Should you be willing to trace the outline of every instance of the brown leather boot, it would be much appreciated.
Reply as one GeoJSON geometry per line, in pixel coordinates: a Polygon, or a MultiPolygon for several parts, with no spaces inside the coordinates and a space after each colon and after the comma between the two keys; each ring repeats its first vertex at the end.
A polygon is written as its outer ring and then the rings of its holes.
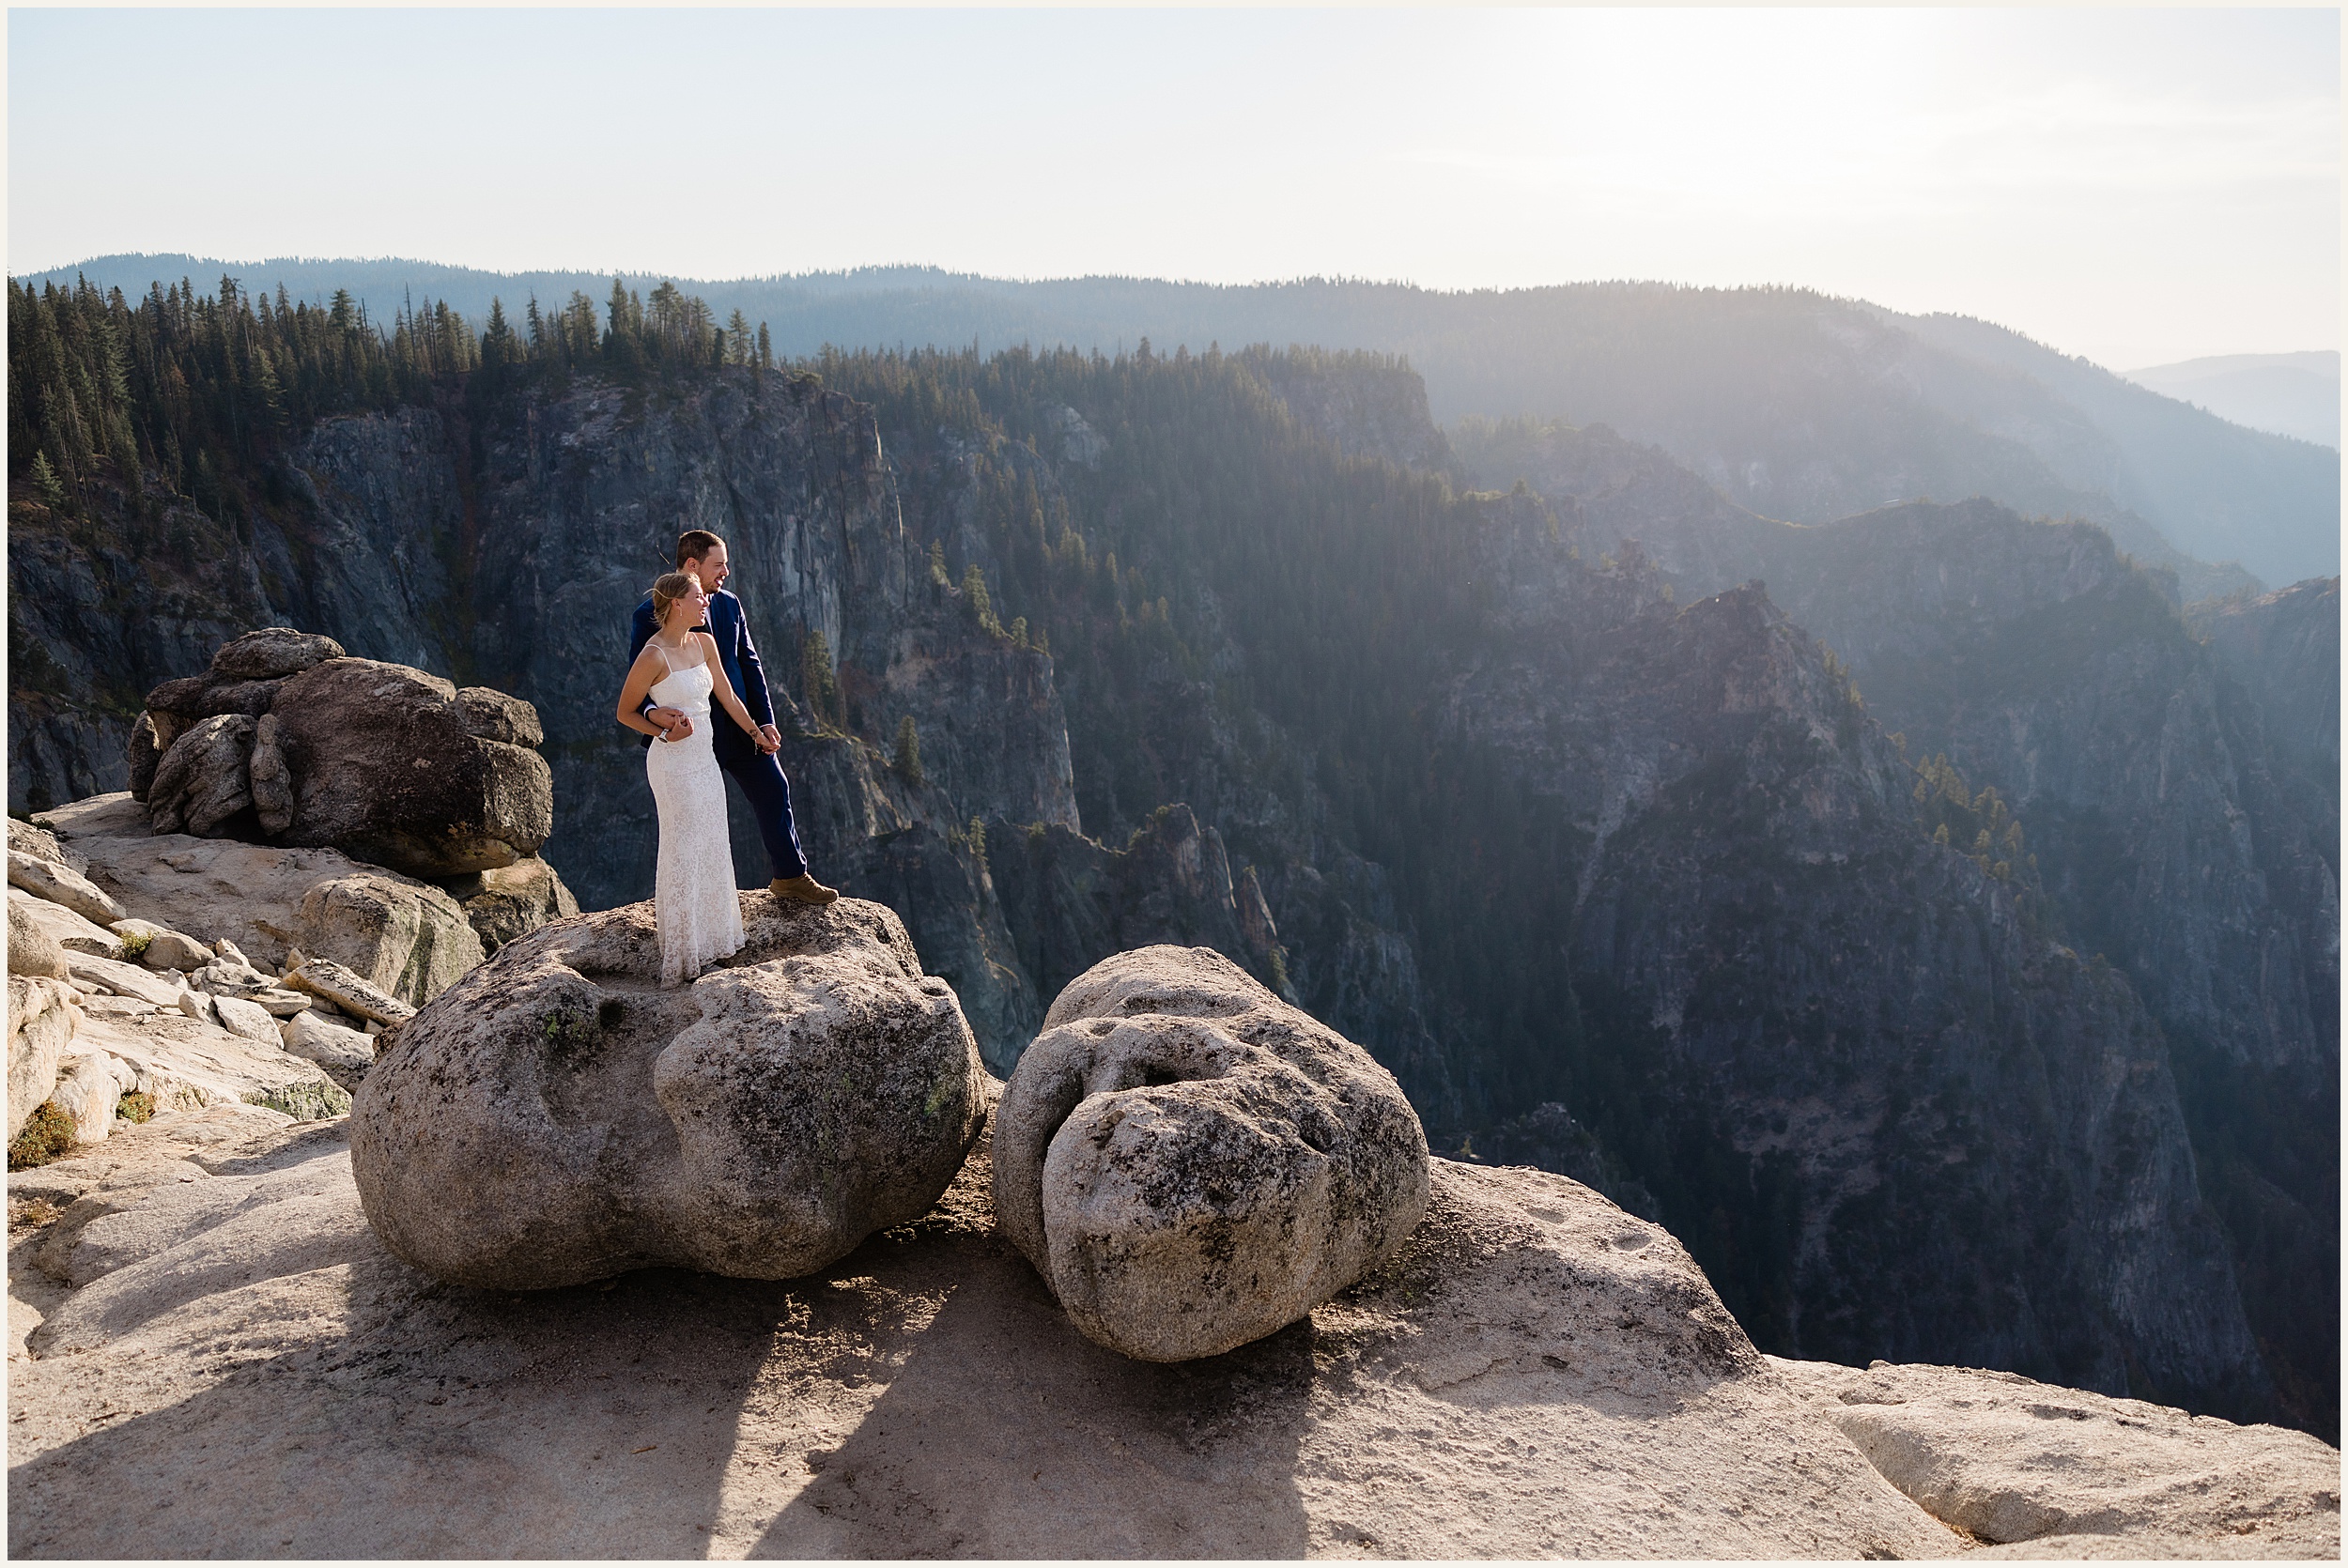
{"type": "Polygon", "coordinates": [[[841,897],[838,890],[821,884],[805,872],[795,878],[776,878],[770,884],[770,891],[777,897],[816,906],[827,905],[841,897]]]}

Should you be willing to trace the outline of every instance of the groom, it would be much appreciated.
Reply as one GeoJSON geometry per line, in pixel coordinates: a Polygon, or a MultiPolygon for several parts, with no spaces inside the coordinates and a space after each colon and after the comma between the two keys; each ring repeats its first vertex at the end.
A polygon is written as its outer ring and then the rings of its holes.
{"type": "MultiPolygon", "coordinates": [[[[813,905],[828,904],[840,896],[837,890],[818,883],[809,872],[795,831],[788,783],[775,756],[759,748],[730,723],[714,725],[713,746],[718,765],[735,779],[750,805],[773,865],[772,892],[780,897],[813,905]]],[[[725,543],[710,530],[693,530],[680,535],[676,552],[677,570],[696,573],[709,597],[704,629],[716,641],[726,675],[768,744],[780,745],[768,687],[737,596],[720,590],[730,569],[725,543]]],[[[629,655],[631,666],[657,627],[649,594],[634,611],[629,655]]],[[[656,723],[672,728],[686,717],[680,711],[648,703],[643,711],[656,723]]]]}

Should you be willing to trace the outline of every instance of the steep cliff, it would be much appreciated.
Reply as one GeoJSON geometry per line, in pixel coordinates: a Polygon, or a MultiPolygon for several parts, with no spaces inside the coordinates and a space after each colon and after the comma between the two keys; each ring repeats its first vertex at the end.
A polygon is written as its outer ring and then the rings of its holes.
{"type": "Polygon", "coordinates": [[[2161,1033],[2121,975],[2054,942],[2012,888],[1916,830],[1906,770],[1837,666],[1755,586],[1675,609],[1625,567],[1610,592],[1553,565],[1560,548],[1522,524],[1494,535],[1488,561],[1523,589],[1550,557],[1556,592],[1523,592],[1449,704],[1456,745],[1489,746],[1561,821],[1564,853],[1545,869],[1572,892],[1558,932],[1579,1017],[1558,1036],[1575,1068],[1568,1096],[1650,1189],[1754,1332],[1834,1360],[1899,1355],[1917,1343],[1984,1364],[2041,1367],[2103,1389],[2190,1388],[2223,1407],[2264,1410],[2273,1396],[2240,1306],[2222,1236],[2202,1200],[2161,1033]]]}
{"type": "Polygon", "coordinates": [[[1846,662],[1872,715],[1903,738],[1910,762],[1944,755],[1975,788],[1993,787],[2027,828],[2026,850],[2061,940],[2118,965],[2161,1025],[2178,1070],[2203,1184],[2225,1219],[2250,1311],[2294,1419],[2336,1431],[2337,1220],[2338,991],[2337,595],[2329,581],[2196,607],[2189,629],[2161,575],[2134,566],[2099,527],[2034,522],[1985,502],[1892,507],[1835,523],[1800,528],[1753,516],[1662,454],[1599,432],[1482,426],[1461,449],[1483,463],[1527,469],[1578,501],[1597,540],[1636,539],[1683,592],[1706,592],[1742,574],[1768,580],[1769,597],[1846,662]]]}

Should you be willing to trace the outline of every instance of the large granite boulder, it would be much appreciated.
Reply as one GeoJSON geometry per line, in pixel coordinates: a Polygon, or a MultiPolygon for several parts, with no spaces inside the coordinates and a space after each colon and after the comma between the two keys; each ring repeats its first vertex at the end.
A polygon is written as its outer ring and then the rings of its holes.
{"type": "Polygon", "coordinates": [[[552,830],[552,774],[535,751],[499,736],[517,733],[511,710],[529,706],[510,698],[496,705],[464,701],[452,684],[407,667],[364,660],[330,660],[285,682],[272,707],[280,751],[293,779],[293,823],[279,836],[285,843],[332,844],[357,856],[419,876],[454,876],[505,866],[534,853],[552,830]]]}
{"type": "Polygon", "coordinates": [[[438,887],[369,870],[313,884],[302,895],[298,924],[304,954],[331,958],[399,1001],[416,1006],[443,991],[485,958],[480,940],[454,899],[438,887]]]}
{"type": "Polygon", "coordinates": [[[370,1223],[391,1253],[452,1283],[513,1289],[557,1287],[662,1263],[747,1278],[788,1279],[825,1267],[873,1232],[922,1215],[950,1182],[984,1119],[986,1082],[971,1032],[949,985],[925,976],[899,917],[883,906],[851,899],[813,910],[760,892],[741,895],[748,945],[733,961],[685,987],[661,989],[655,909],[650,901],[562,921],[515,942],[391,1032],[357,1099],[351,1135],[353,1168],[370,1223]]]}
{"type": "Polygon", "coordinates": [[[345,650],[337,640],[320,634],[306,634],[288,627],[269,627],[245,634],[224,645],[215,654],[211,668],[213,675],[232,684],[277,679],[297,674],[325,661],[344,657],[345,650]]]}
{"type": "Polygon", "coordinates": [[[417,876],[455,877],[509,866],[533,853],[552,830],[551,774],[534,749],[544,734],[532,704],[487,688],[464,688],[410,667],[347,657],[332,639],[270,627],[224,645],[207,673],[165,682],[152,690],[130,745],[132,793],[149,806],[155,831],[342,849],[360,858],[417,876]]]}
{"type": "Polygon", "coordinates": [[[201,718],[180,734],[160,760],[145,795],[155,830],[165,834],[185,830],[200,837],[219,836],[254,805],[250,783],[250,762],[256,723],[250,715],[232,714],[201,718]]]}
{"type": "Polygon", "coordinates": [[[1152,946],[1110,957],[1070,982],[1046,1015],[1044,1031],[1021,1057],[1002,1099],[995,1145],[995,1199],[1001,1228],[1043,1275],[1077,1328],[1094,1341],[1139,1360],[1171,1362],[1224,1353],[1302,1318],[1398,1247],[1418,1222],[1429,1200],[1428,1148],[1422,1126],[1392,1076],[1359,1048],[1276,996],[1213,949],[1152,946]]]}

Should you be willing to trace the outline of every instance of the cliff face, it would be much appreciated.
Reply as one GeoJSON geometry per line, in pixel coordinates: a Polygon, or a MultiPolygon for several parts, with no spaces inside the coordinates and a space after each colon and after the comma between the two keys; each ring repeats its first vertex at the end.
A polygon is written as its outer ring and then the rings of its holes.
{"type": "Polygon", "coordinates": [[[1492,431],[1466,451],[1486,475],[1520,467],[1578,503],[1596,541],[1635,538],[1684,593],[1707,593],[1746,578],[1766,580],[1772,600],[1850,664],[1872,715],[1906,739],[1911,760],[1945,753],[1975,786],[1994,785],[2024,821],[2063,930],[2124,968],[2166,1028],[2206,1040],[2238,1063],[2308,1069],[2337,1059],[2337,591],[2328,578],[2261,599],[2203,604],[2187,628],[2160,576],[2134,567],[2101,527],[2031,522],[1990,502],[1902,505],[1813,528],[1774,523],[1740,509],[1661,453],[1598,431],[1492,431]]]}
{"type": "MultiPolygon", "coordinates": [[[[1753,586],[1676,610],[1650,570],[1633,561],[1575,592],[1533,596],[1451,699],[1457,737],[1491,746],[1576,829],[1552,873],[1573,890],[1561,945],[1581,1010],[1579,1048],[1593,1075],[1626,1073],[1665,1114],[1641,1134],[1606,1127],[1697,1249],[1753,1331],[1833,1360],[1899,1356],[1925,1343],[1937,1357],[2046,1371],[2102,1389],[2191,1388],[2235,1408],[2263,1409],[2272,1394],[2240,1307],[2223,1238],[2202,1201],[2161,1034],[2123,977],[2047,937],[2010,888],[1916,830],[1905,767],[1819,646],[1753,586]],[[1750,1194],[1742,1224],[1777,1230],[1780,1251],[1722,1227],[1722,1191],[1750,1194]]],[[[1520,585],[1539,539],[1519,527],[1494,541],[1520,585]]]]}
{"type": "Polygon", "coordinates": [[[2098,529],[2032,523],[1985,502],[1954,507],[1906,507],[1783,536],[1769,580],[1789,614],[1847,659],[1875,715],[1906,735],[1911,756],[1946,752],[1970,780],[1996,785],[2024,822],[2063,926],[2085,950],[2104,952],[2125,970],[2167,1028],[2212,1042],[2235,1061],[2271,1067],[2337,1058],[2337,858],[2320,822],[2276,779],[2279,761],[2261,710],[2192,636],[2155,581],[2128,564],[2098,529]]]}
{"type": "Polygon", "coordinates": [[[1579,502],[1590,536],[1638,540],[1683,592],[1707,592],[1738,571],[1768,579],[1769,597],[1847,663],[1871,715],[1902,737],[1910,762],[1945,754],[1975,790],[1992,785],[2019,817],[2057,939],[2118,967],[2158,1023],[2178,1073],[2201,1188],[2223,1216],[2250,1316],[2293,1419],[2336,1430],[2338,999],[2337,588],[2327,579],[2261,598],[2206,602],[2181,619],[2166,581],[2131,564],[2101,528],[2032,522],[1986,502],[1894,507],[1816,528],[1777,524],[1743,512],[1653,448],[1556,428],[1484,433],[1468,456],[1529,467],[1579,502]]]}
{"type": "Polygon", "coordinates": [[[2340,761],[2340,578],[2309,579],[2261,598],[2223,600],[2194,607],[2187,620],[2195,633],[2208,641],[2222,671],[2240,685],[2257,709],[2277,758],[2330,795],[2333,817],[2337,817],[2340,761]]]}

